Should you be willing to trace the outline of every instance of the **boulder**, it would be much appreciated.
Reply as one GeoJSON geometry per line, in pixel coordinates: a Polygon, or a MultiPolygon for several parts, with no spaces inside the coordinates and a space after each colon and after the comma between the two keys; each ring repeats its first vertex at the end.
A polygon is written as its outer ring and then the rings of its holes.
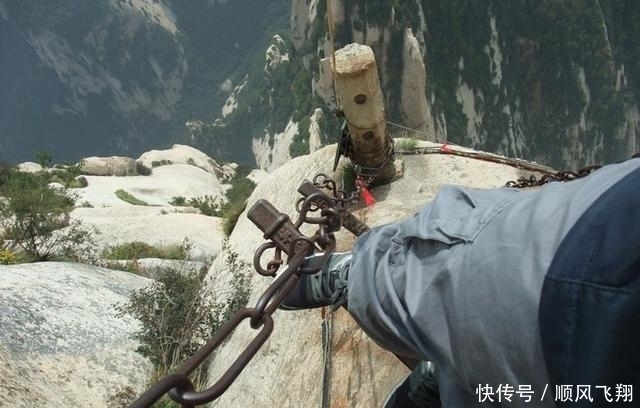
{"type": "Polygon", "coordinates": [[[110,261],[110,267],[116,267],[116,269],[121,269],[125,270],[133,261],[138,269],[136,273],[155,279],[159,278],[156,272],[169,269],[177,271],[182,275],[187,276],[197,276],[206,266],[206,262],[196,261],[152,258],[142,258],[134,260],[118,260],[110,261]]]}
{"type": "MultiPolygon", "coordinates": [[[[379,407],[396,384],[408,374],[408,370],[393,356],[379,347],[370,340],[343,309],[330,315],[333,329],[328,331],[328,341],[333,351],[325,355],[323,341],[323,313],[319,310],[292,312],[277,311],[274,315],[275,323],[273,333],[245,370],[216,403],[217,408],[244,406],[259,407],[306,407],[321,406],[322,394],[321,380],[326,373],[328,384],[328,407],[379,407]],[[325,357],[330,361],[331,370],[324,373],[325,357]]],[[[401,155],[404,162],[404,177],[372,190],[377,202],[374,207],[358,209],[355,214],[371,226],[397,221],[412,214],[432,198],[443,184],[457,184],[485,188],[501,186],[507,181],[530,174],[509,166],[445,154],[401,155]]],[[[293,159],[273,172],[257,186],[248,203],[248,209],[260,198],[265,198],[281,211],[287,213],[295,221],[295,202],[300,196],[296,190],[301,182],[320,172],[331,174],[336,144],[321,149],[310,155],[293,159]]],[[[244,322],[231,339],[218,352],[210,370],[210,384],[218,379],[257,333],[244,322]]],[[[240,218],[229,240],[229,250],[237,253],[240,259],[250,263],[255,250],[263,243],[262,233],[246,218],[246,211],[240,218]]],[[[223,256],[219,256],[212,266],[207,277],[209,282],[217,288],[229,286],[229,272],[225,270],[223,256]]],[[[252,295],[248,306],[253,306],[272,279],[251,273],[252,295]]],[[[349,250],[356,239],[349,233],[342,230],[337,233],[338,250],[349,250]]],[[[419,141],[419,146],[436,147],[440,145],[419,141]]]]}
{"type": "Polygon", "coordinates": [[[176,165],[156,167],[150,176],[112,177],[86,176],[88,184],[85,188],[73,190],[78,196],[78,202],[88,202],[95,207],[133,207],[130,203],[124,201],[116,196],[116,191],[123,190],[150,206],[159,206],[170,207],[169,212],[176,208],[170,205],[174,197],[179,196],[184,197],[187,201],[191,198],[200,198],[208,196],[214,201],[221,204],[227,201],[226,192],[231,186],[222,182],[216,175],[196,166],[181,163],[176,165]]]}
{"type": "Polygon", "coordinates": [[[0,371],[0,406],[19,408],[48,407],[97,407],[125,406],[128,395],[135,395],[145,387],[152,371],[152,364],[135,351],[139,344],[131,338],[140,323],[132,318],[117,316],[114,306],[126,302],[130,293],[147,285],[151,280],[127,273],[72,263],[34,263],[0,267],[0,371]]]}
{"type": "Polygon", "coordinates": [[[98,176],[125,176],[138,175],[136,161],[131,158],[118,156],[106,157],[91,156],[82,160],[81,170],[82,174],[98,176]]]}
{"type": "Polygon", "coordinates": [[[24,162],[17,165],[17,168],[19,171],[33,173],[38,172],[43,170],[42,166],[40,164],[32,162],[24,162]]]}
{"type": "Polygon", "coordinates": [[[178,244],[187,240],[191,246],[190,260],[207,261],[218,254],[222,246],[222,242],[225,237],[221,227],[222,219],[198,214],[174,213],[154,207],[134,206],[116,208],[77,208],[71,214],[71,218],[80,220],[84,226],[95,228],[98,232],[94,237],[99,251],[106,246],[120,244],[135,241],[140,241],[153,245],[161,245],[178,244]]]}
{"type": "Polygon", "coordinates": [[[247,176],[247,178],[253,182],[253,183],[258,184],[268,177],[268,173],[266,171],[258,169],[253,169],[247,176]]]}
{"type": "Polygon", "coordinates": [[[174,144],[171,149],[161,150],[152,150],[141,155],[137,160],[147,167],[151,168],[171,164],[187,164],[198,167],[210,173],[214,173],[217,178],[224,179],[232,177],[235,169],[229,167],[225,168],[219,164],[213,159],[201,151],[190,146],[178,144],[174,144]]]}

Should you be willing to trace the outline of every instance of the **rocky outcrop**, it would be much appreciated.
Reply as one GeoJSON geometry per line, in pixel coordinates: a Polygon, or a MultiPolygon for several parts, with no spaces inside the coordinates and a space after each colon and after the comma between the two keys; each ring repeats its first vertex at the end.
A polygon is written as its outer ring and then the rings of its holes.
{"type": "Polygon", "coordinates": [[[262,137],[258,139],[253,139],[252,146],[252,150],[254,154],[258,168],[271,172],[291,159],[290,151],[290,147],[295,137],[299,130],[298,123],[290,120],[283,132],[272,135],[266,134],[262,137]]]}
{"type": "Polygon", "coordinates": [[[436,138],[434,126],[426,96],[426,70],[422,54],[418,42],[411,29],[407,28],[404,33],[404,43],[402,56],[403,64],[401,95],[401,111],[403,115],[403,121],[404,125],[417,131],[410,136],[435,141],[436,138]]]}
{"type": "Polygon", "coordinates": [[[41,165],[37,163],[31,162],[25,162],[17,165],[17,168],[19,171],[33,173],[41,171],[43,169],[41,165]]]}
{"type": "MultiPolygon", "coordinates": [[[[320,310],[293,312],[278,311],[274,316],[275,326],[269,340],[257,354],[247,368],[215,405],[220,408],[244,406],[259,407],[308,407],[321,406],[323,370],[325,358],[330,360],[332,369],[327,373],[329,400],[327,406],[365,408],[381,406],[390,390],[407,374],[407,369],[392,356],[373,343],[357,326],[347,313],[341,310],[333,314],[333,332],[328,332],[334,352],[329,355],[323,354],[322,314],[320,310]]],[[[512,167],[449,155],[429,154],[404,156],[404,177],[374,189],[373,194],[378,200],[374,207],[357,211],[356,215],[372,226],[399,220],[412,214],[434,196],[442,185],[451,183],[479,187],[502,187],[506,181],[527,175],[512,167]]],[[[295,219],[295,203],[299,196],[296,190],[301,182],[320,172],[330,174],[336,145],[321,149],[308,156],[295,158],[278,168],[257,186],[248,203],[248,208],[259,199],[265,198],[278,209],[295,219]]],[[[246,217],[246,212],[240,218],[229,240],[229,250],[237,253],[240,259],[250,263],[255,250],[264,242],[262,234],[246,217]]],[[[212,381],[218,378],[257,333],[243,324],[216,356],[210,372],[212,381]]],[[[207,275],[208,282],[218,288],[225,288],[231,274],[225,268],[223,257],[219,256],[207,275]]],[[[255,274],[251,276],[252,294],[249,304],[253,306],[262,292],[273,280],[255,274]]],[[[343,230],[337,234],[338,250],[350,250],[355,238],[343,230]]]]}
{"type": "Polygon", "coordinates": [[[289,61],[289,51],[287,46],[284,40],[280,35],[277,34],[272,37],[272,43],[265,52],[265,63],[264,70],[265,74],[269,75],[281,64],[285,62],[289,61]]]}
{"type": "Polygon", "coordinates": [[[80,170],[83,174],[95,176],[132,176],[138,174],[137,169],[136,162],[133,158],[116,156],[108,157],[102,157],[92,156],[94,157],[83,158],[80,170]]]}
{"type": "Polygon", "coordinates": [[[222,108],[222,118],[223,118],[231,114],[237,109],[238,105],[238,101],[239,95],[243,88],[246,86],[248,79],[246,75],[243,82],[235,87],[225,102],[222,108]]]}
{"type": "Polygon", "coordinates": [[[174,144],[170,149],[162,150],[153,150],[143,153],[137,160],[147,167],[152,168],[170,164],[188,164],[202,169],[213,174],[219,179],[226,180],[234,176],[236,166],[234,163],[221,165],[209,156],[196,148],[190,146],[179,144],[174,144]]]}
{"type": "Polygon", "coordinates": [[[321,120],[323,115],[323,111],[319,108],[314,111],[310,118],[309,133],[309,148],[310,154],[318,150],[322,147],[322,132],[319,125],[319,121],[321,120]]]}
{"type": "MultiPolygon", "coordinates": [[[[296,1],[292,2],[292,11],[290,17],[290,27],[291,41],[296,49],[300,49],[307,39],[307,35],[310,23],[309,19],[310,5],[313,2],[309,0],[304,0],[300,1],[296,1]]],[[[317,3],[317,0],[313,0],[314,3],[317,3]]]]}
{"type": "Polygon", "coordinates": [[[138,394],[149,381],[152,368],[150,362],[134,351],[139,344],[131,338],[139,323],[128,317],[119,317],[113,306],[127,301],[129,293],[148,284],[149,280],[132,274],[72,263],[36,263],[0,267],[0,390],[0,406],[20,408],[69,407],[93,407],[97,408],[123,406],[128,402],[125,396],[138,394]]]}
{"type": "MultiPolygon", "coordinates": [[[[139,322],[118,315],[114,307],[127,301],[131,292],[149,284],[151,280],[127,273],[80,264],[50,262],[4,266],[0,266],[0,406],[8,406],[21,408],[68,407],[116,408],[124,406],[148,384],[152,374],[152,365],[136,351],[139,344],[132,338],[139,328],[139,322]]],[[[153,278],[159,270],[170,268],[184,274],[194,275],[202,272],[220,251],[225,237],[221,227],[223,219],[201,214],[197,208],[177,205],[175,198],[180,196],[184,205],[191,198],[206,199],[209,204],[226,202],[225,192],[230,186],[222,181],[235,174],[235,165],[221,165],[197,150],[182,146],[143,157],[177,162],[156,167],[151,175],[126,177],[86,176],[89,186],[69,190],[78,197],[78,206],[69,216],[92,234],[92,238],[78,244],[81,258],[100,263],[106,247],[137,241],[156,246],[183,246],[187,260],[145,259],[108,260],[110,267],[132,268],[153,278]],[[115,195],[121,189],[148,205],[132,205],[115,195]]],[[[35,166],[21,166],[27,170],[35,166]]]]}
{"type": "MultiPolygon", "coordinates": [[[[222,219],[201,214],[200,210],[190,205],[191,200],[200,200],[212,206],[220,206],[227,202],[226,193],[231,186],[227,181],[235,175],[236,164],[220,164],[199,150],[183,145],[174,145],[171,149],[150,151],[141,155],[137,162],[154,169],[149,176],[114,177],[102,176],[85,176],[88,183],[86,187],[73,190],[79,206],[71,214],[72,218],[80,220],[84,226],[95,228],[98,233],[94,236],[99,248],[135,241],[141,241],[153,245],[171,245],[187,241],[191,247],[190,259],[204,261],[218,255],[224,236],[221,229],[222,219]],[[123,191],[139,201],[138,205],[131,204],[120,197],[123,191]]],[[[137,163],[132,159],[128,160],[132,163],[137,163]]]]}

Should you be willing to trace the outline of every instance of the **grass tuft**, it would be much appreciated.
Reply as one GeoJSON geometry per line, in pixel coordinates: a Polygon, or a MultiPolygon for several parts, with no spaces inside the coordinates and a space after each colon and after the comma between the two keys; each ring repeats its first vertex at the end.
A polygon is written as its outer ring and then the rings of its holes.
{"type": "Polygon", "coordinates": [[[115,192],[116,196],[122,200],[128,203],[134,205],[145,206],[149,205],[146,202],[139,199],[122,189],[120,189],[115,192]]]}

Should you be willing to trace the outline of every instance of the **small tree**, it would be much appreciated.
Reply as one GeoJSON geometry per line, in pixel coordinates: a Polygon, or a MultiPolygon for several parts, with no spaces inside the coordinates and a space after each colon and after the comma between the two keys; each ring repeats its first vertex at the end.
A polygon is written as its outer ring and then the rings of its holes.
{"type": "Polygon", "coordinates": [[[64,189],[53,188],[49,184],[49,176],[47,172],[33,173],[26,173],[11,169],[0,181],[0,224],[4,230],[4,240],[21,249],[29,256],[37,260],[47,260],[56,252],[67,256],[72,254],[72,245],[91,242],[91,232],[81,227],[79,221],[71,222],[69,214],[74,207],[75,201],[64,189]]]}
{"type": "MultiPolygon", "coordinates": [[[[200,348],[209,337],[236,311],[246,305],[250,295],[249,278],[247,274],[248,264],[241,261],[235,252],[229,250],[225,259],[226,268],[233,278],[228,292],[223,297],[203,285],[206,268],[199,274],[186,274],[174,269],[161,269],[153,274],[157,280],[147,287],[132,293],[127,303],[117,307],[120,314],[133,316],[141,322],[141,329],[133,336],[141,342],[137,351],[144,356],[149,358],[154,365],[158,377],[165,375],[200,348]]],[[[206,376],[206,371],[196,373],[196,380],[206,376]]],[[[229,248],[225,240],[222,248],[229,248]]]]}
{"type": "Polygon", "coordinates": [[[44,169],[48,168],[51,166],[52,162],[52,157],[50,153],[46,151],[38,151],[36,154],[36,160],[39,165],[44,169]]]}

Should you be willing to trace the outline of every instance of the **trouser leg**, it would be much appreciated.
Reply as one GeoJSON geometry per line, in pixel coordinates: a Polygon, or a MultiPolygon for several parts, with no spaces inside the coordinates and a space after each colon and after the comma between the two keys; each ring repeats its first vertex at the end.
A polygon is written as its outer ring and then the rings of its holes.
{"type": "Polygon", "coordinates": [[[417,367],[413,371],[393,392],[389,397],[384,408],[441,408],[438,381],[436,377],[436,367],[432,363],[423,361],[419,363],[417,367]]]}

